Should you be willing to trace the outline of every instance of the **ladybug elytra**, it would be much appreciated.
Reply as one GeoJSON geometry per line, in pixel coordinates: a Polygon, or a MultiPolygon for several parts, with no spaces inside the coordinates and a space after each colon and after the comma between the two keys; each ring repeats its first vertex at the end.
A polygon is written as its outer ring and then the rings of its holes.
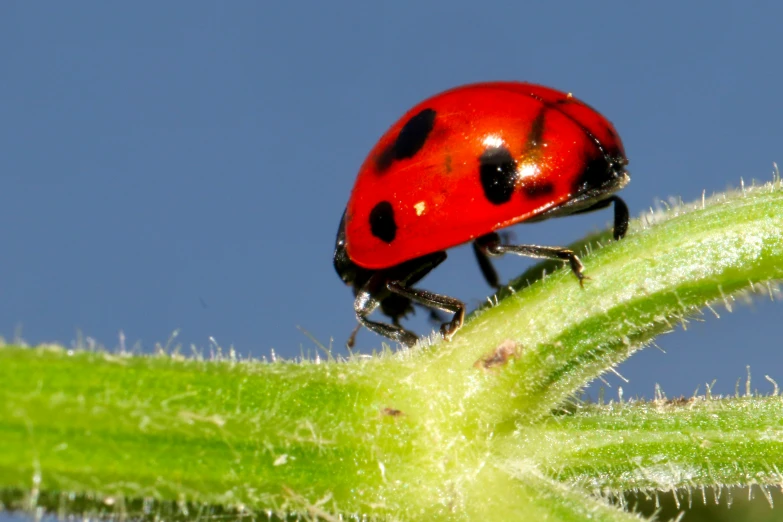
{"type": "Polygon", "coordinates": [[[566,261],[581,283],[583,267],[575,252],[561,247],[504,244],[496,230],[524,221],[533,221],[602,209],[614,203],[614,239],[623,238],[630,220],[627,206],[615,193],[628,183],[627,161],[621,140],[611,123],[599,113],[571,95],[539,85],[515,82],[494,82],[461,86],[436,95],[413,107],[380,138],[361,167],[338,230],[333,263],[342,280],[353,288],[355,296],[354,308],[360,325],[407,346],[416,343],[417,336],[400,325],[399,320],[417,304],[454,313],[453,318],[440,327],[446,341],[462,326],[466,305],[454,298],[413,287],[446,258],[446,249],[471,241],[481,270],[489,285],[499,289],[499,278],[489,258],[507,253],[566,261]],[[379,307],[391,323],[372,321],[367,317],[379,307]]]}

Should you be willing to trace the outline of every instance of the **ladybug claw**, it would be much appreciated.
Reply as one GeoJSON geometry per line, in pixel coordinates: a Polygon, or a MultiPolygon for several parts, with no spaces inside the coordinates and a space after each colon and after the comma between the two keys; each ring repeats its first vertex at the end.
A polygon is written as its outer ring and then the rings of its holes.
{"type": "Polygon", "coordinates": [[[397,341],[407,347],[411,347],[418,342],[418,337],[410,332],[405,331],[399,336],[401,337],[397,341]]]}
{"type": "Polygon", "coordinates": [[[441,325],[440,332],[445,341],[450,341],[456,332],[462,327],[464,318],[464,308],[457,312],[457,313],[452,321],[441,325]]]}
{"type": "Polygon", "coordinates": [[[450,341],[453,336],[455,332],[451,327],[450,323],[444,323],[440,328],[440,332],[442,336],[445,341],[450,341]]]}
{"type": "Polygon", "coordinates": [[[349,337],[346,342],[346,348],[351,352],[355,344],[356,337],[361,327],[361,324],[357,324],[357,325],[351,333],[349,337]]]}
{"type": "Polygon", "coordinates": [[[445,332],[441,331],[441,335],[443,339],[445,342],[449,342],[452,340],[454,333],[454,332],[448,333],[450,332],[445,332]]]}

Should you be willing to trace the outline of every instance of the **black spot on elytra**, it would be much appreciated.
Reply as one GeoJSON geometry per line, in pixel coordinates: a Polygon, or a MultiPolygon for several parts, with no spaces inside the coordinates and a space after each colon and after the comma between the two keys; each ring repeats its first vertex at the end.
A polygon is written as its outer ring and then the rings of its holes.
{"type": "Polygon", "coordinates": [[[371,210],[369,218],[371,232],[374,236],[387,243],[391,243],[396,237],[397,226],[394,217],[394,213],[392,205],[387,201],[381,201],[371,210]]]}
{"type": "Polygon", "coordinates": [[[554,184],[549,182],[531,182],[533,183],[526,184],[522,186],[522,190],[527,198],[532,199],[537,199],[551,195],[555,190],[554,184]]]}
{"type": "Polygon", "coordinates": [[[376,168],[378,173],[382,174],[389,169],[394,160],[394,146],[393,144],[381,152],[376,159],[376,168]]]}
{"type": "Polygon", "coordinates": [[[402,128],[394,142],[379,155],[376,161],[377,170],[382,173],[388,169],[394,161],[411,158],[422,149],[434,126],[436,111],[430,108],[425,108],[408,120],[402,128]]]}
{"type": "Polygon", "coordinates": [[[509,201],[515,188],[517,177],[517,164],[506,147],[494,147],[486,150],[479,158],[480,168],[480,180],[486,198],[495,205],[499,205],[509,201]]]}
{"type": "Polygon", "coordinates": [[[402,128],[395,142],[395,159],[411,158],[422,148],[428,137],[434,125],[436,115],[436,111],[430,108],[426,108],[421,111],[410,119],[402,128]]]}

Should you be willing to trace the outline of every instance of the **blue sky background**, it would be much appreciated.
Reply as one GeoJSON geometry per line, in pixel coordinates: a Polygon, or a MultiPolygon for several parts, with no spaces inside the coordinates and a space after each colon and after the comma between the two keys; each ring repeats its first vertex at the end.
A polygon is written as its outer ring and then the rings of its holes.
{"type": "MultiPolygon", "coordinates": [[[[504,79],[532,81],[575,93],[612,119],[624,140],[633,181],[622,193],[634,215],[672,195],[692,200],[750,179],[771,180],[773,161],[783,162],[782,3],[745,5],[720,2],[453,2],[102,2],[0,2],[0,334],[10,339],[20,330],[27,342],[73,342],[79,331],[112,348],[120,332],[149,349],[180,328],[179,343],[209,347],[209,337],[257,357],[274,351],[289,357],[314,348],[297,324],[325,343],[342,344],[354,325],[350,292],[335,275],[331,262],[335,231],[359,166],[376,139],[411,105],[443,89],[469,82],[504,79]]],[[[622,384],[626,395],[651,395],[657,381],[669,395],[688,394],[716,378],[718,392],[731,392],[750,364],[759,389],[771,389],[762,374],[783,379],[779,325],[783,307],[762,298],[716,320],[711,315],[657,341],[666,353],[650,348],[619,369],[631,383],[608,377],[612,385],[622,384]]],[[[468,248],[461,248],[425,280],[425,286],[477,304],[489,294],[468,248]]],[[[515,228],[518,241],[562,246],[610,222],[610,211],[515,228]]],[[[522,272],[531,262],[515,257],[499,263],[504,281],[522,272]]],[[[357,341],[363,352],[379,346],[381,339],[365,331],[357,341]]],[[[430,327],[421,316],[409,324],[420,332],[430,327]]]]}

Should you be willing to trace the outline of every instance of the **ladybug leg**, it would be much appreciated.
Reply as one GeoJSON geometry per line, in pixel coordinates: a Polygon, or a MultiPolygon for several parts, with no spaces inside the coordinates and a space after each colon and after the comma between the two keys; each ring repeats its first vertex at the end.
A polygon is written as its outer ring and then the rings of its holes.
{"type": "Polygon", "coordinates": [[[472,244],[473,249],[482,274],[489,285],[497,290],[500,289],[499,278],[497,272],[492,264],[487,248],[487,244],[500,244],[501,240],[498,234],[494,232],[477,238],[472,244]]]}
{"type": "Polygon", "coordinates": [[[629,223],[629,211],[625,202],[619,196],[613,195],[589,207],[574,213],[575,214],[584,213],[605,208],[614,202],[614,215],[613,236],[615,240],[623,239],[627,231],[629,223]]]}
{"type": "Polygon", "coordinates": [[[346,348],[350,351],[354,347],[355,343],[356,336],[361,328],[362,324],[361,323],[356,325],[356,326],[352,331],[347,341],[346,342],[346,348]]]}
{"type": "Polygon", "coordinates": [[[439,325],[444,322],[445,322],[445,318],[439,310],[430,308],[428,315],[428,319],[431,323],[435,325],[439,325]]]}
{"type": "Polygon", "coordinates": [[[446,259],[446,252],[439,252],[414,260],[399,267],[386,282],[386,288],[392,293],[406,298],[418,304],[430,308],[454,313],[452,320],[441,324],[440,332],[447,341],[460,329],[464,321],[465,305],[457,299],[428,291],[410,287],[430,271],[446,259]]]}
{"type": "Polygon", "coordinates": [[[625,202],[619,196],[611,196],[608,200],[614,202],[614,222],[613,231],[614,239],[618,240],[623,238],[627,232],[629,224],[629,210],[625,202]]]}
{"type": "MultiPolygon", "coordinates": [[[[357,318],[362,325],[374,332],[405,345],[410,346],[416,343],[418,338],[415,334],[399,326],[399,317],[392,315],[392,324],[373,321],[367,317],[393,294],[397,295],[428,307],[444,309],[455,312],[457,311],[450,298],[411,288],[408,286],[416,283],[434,268],[446,259],[446,252],[436,252],[436,253],[404,263],[388,270],[374,273],[357,293],[354,305],[357,318]]],[[[453,300],[462,307],[462,313],[459,318],[459,324],[450,332],[451,334],[461,326],[464,313],[464,305],[457,300],[453,300]]],[[[456,315],[450,324],[457,322],[456,315]]]]}
{"type": "MultiPolygon", "coordinates": [[[[386,289],[387,277],[385,273],[380,272],[373,275],[357,293],[354,303],[354,308],[359,324],[378,334],[407,346],[415,344],[418,339],[416,335],[396,324],[390,324],[369,320],[368,316],[379,307],[384,296],[390,292],[386,289]]],[[[356,329],[349,340],[354,341],[356,329]]]]}
{"type": "Polygon", "coordinates": [[[422,305],[454,313],[452,320],[441,325],[440,331],[444,339],[449,341],[452,337],[462,326],[464,320],[465,310],[465,304],[458,299],[425,290],[407,287],[403,281],[389,281],[387,284],[388,289],[392,292],[406,297],[422,305]]]}
{"type": "Polygon", "coordinates": [[[584,286],[584,282],[583,266],[577,255],[569,249],[557,247],[550,247],[534,245],[512,245],[496,243],[489,243],[484,247],[488,255],[493,256],[497,256],[510,253],[536,258],[551,259],[564,261],[569,263],[571,269],[578,279],[581,286],[584,286]]]}

